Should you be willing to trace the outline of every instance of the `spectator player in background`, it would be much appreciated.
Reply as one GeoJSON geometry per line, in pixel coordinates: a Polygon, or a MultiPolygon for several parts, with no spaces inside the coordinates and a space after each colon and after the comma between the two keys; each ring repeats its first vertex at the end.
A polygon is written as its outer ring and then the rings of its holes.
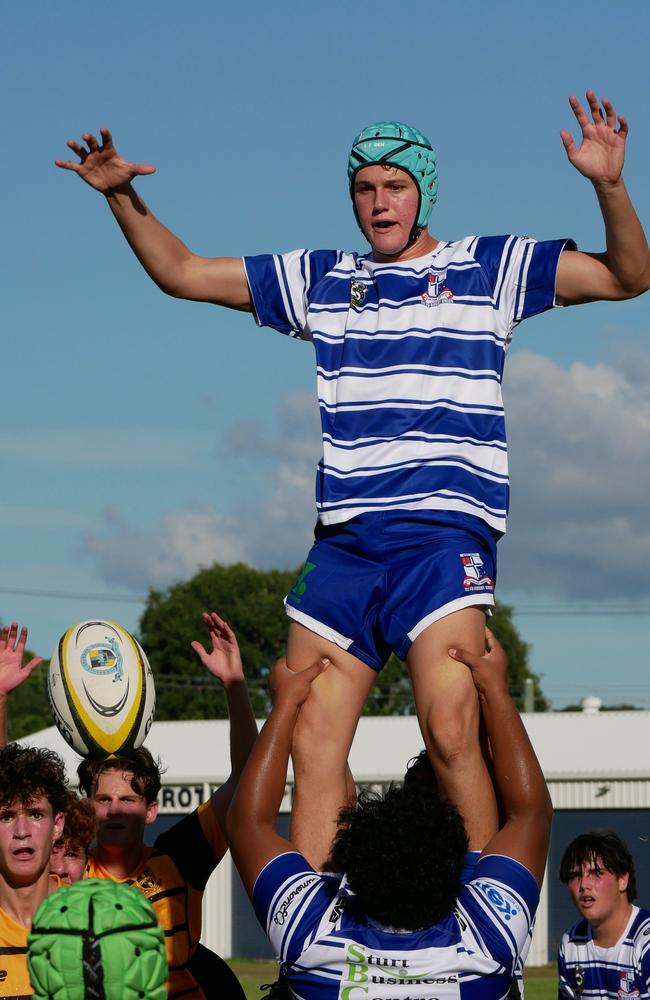
{"type": "Polygon", "coordinates": [[[227,817],[227,832],[233,856],[262,926],[266,929],[293,995],[303,1000],[338,998],[345,1000],[387,1000],[402,992],[412,1000],[432,996],[502,998],[508,992],[518,954],[524,946],[537,905],[545,865],[552,811],[544,779],[518,713],[508,693],[506,657],[497,642],[488,634],[489,653],[479,656],[463,650],[449,650],[454,661],[467,664],[480,695],[483,716],[492,749],[496,787],[503,801],[506,822],[486,847],[467,886],[461,882],[468,837],[457,809],[437,794],[431,781],[413,780],[382,795],[362,794],[356,807],[343,810],[328,869],[339,872],[336,880],[318,873],[292,842],[277,835],[275,824],[283,795],[294,727],[316,677],[331,668],[325,659],[300,672],[291,672],[281,660],[272,672],[273,708],[248,761],[227,817]]]}
{"type": "Polygon", "coordinates": [[[58,876],[50,874],[50,856],[54,842],[62,836],[67,795],[64,766],[57,754],[50,750],[31,748],[12,743],[0,749],[0,996],[19,1000],[32,995],[26,959],[28,935],[36,909],[49,893],[60,887],[61,881],[58,876]]]}
{"type": "Polygon", "coordinates": [[[647,998],[650,994],[650,911],[634,905],[637,890],[634,860],[623,840],[613,831],[597,830],[579,836],[565,849],[560,866],[560,879],[566,885],[581,919],[563,935],[558,957],[559,997],[564,998],[647,998]]]}
{"type": "Polygon", "coordinates": [[[95,838],[97,825],[94,806],[88,799],[80,798],[74,792],[69,791],[64,811],[65,819],[64,831],[60,838],[54,843],[50,859],[50,872],[58,876],[64,884],[71,884],[82,879],[87,865],[90,846],[95,838]]]}
{"type": "Polygon", "coordinates": [[[136,176],[153,173],[155,167],[127,162],[115,151],[109,130],[67,142],[80,161],[56,160],[103,194],[131,247],[153,280],[168,294],[253,312],[258,323],[315,344],[324,453],[318,469],[316,542],[285,604],[291,621],[287,659],[294,670],[325,656],[332,666],[317,678],[294,732],[293,759],[300,824],[291,829],[296,844],[318,866],[327,855],[339,804],[345,795],[346,763],[359,715],[375,677],[392,649],[407,662],[424,739],[443,790],[461,807],[482,797],[478,829],[467,829],[471,846],[482,847],[497,828],[497,811],[476,736],[479,707],[469,675],[447,655],[449,646],[461,645],[478,655],[484,650],[485,611],[494,603],[495,543],[506,527],[508,480],[501,383],[505,352],[518,322],[554,306],[633,297],[650,288],[650,253],[621,175],[628,127],[609,102],[588,91],[589,115],[574,96],[569,100],[582,134],[580,147],[564,129],[561,137],[570,163],[593,184],[604,221],[606,250],[581,254],[568,239],[543,242],[508,236],[448,241],[431,236],[426,226],[437,195],[437,165],[430,142],[417,129],[395,122],[380,122],[363,130],[354,142],[347,167],[355,217],[372,250],[369,255],[332,250],[234,258],[205,258],[194,254],[153,216],[130,184],[136,176]]]}
{"type": "Polygon", "coordinates": [[[169,997],[244,999],[243,991],[227,964],[200,946],[203,893],[208,879],[227,850],[223,831],[227,808],[258,731],[249,702],[238,645],[231,628],[214,612],[203,614],[213,648],[208,652],[198,641],[191,644],[210,673],[221,681],[225,689],[231,723],[231,774],[227,782],[214,792],[211,799],[157,838],[152,848],[144,844],[145,828],[157,817],[157,796],[161,786],[159,766],[144,746],[126,756],[99,761],[84,758],[78,770],[81,789],[94,803],[98,827],[96,850],[89,855],[85,877],[110,879],[135,885],[150,900],[165,934],[169,972],[169,997]]]}

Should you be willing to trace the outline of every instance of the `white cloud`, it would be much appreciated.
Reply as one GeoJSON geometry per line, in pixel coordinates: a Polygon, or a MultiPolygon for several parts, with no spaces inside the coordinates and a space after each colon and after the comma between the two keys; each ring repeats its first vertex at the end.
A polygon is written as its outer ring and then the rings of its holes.
{"type": "Polygon", "coordinates": [[[306,556],[313,535],[315,463],[319,454],[318,416],[314,400],[306,393],[285,397],[278,409],[275,429],[253,421],[234,424],[225,433],[222,448],[231,460],[264,465],[264,471],[255,478],[256,492],[246,491],[235,514],[226,516],[207,506],[169,512],[155,528],[141,528],[128,523],[120,511],[112,510],[105,514],[105,531],[85,534],[83,551],[98,560],[104,581],[143,590],[149,586],[163,587],[176,580],[187,578],[200,568],[216,561],[226,564],[241,560],[264,568],[297,566],[306,556]]]}
{"type": "MultiPolygon", "coordinates": [[[[500,544],[500,589],[553,594],[573,599],[647,598],[649,594],[650,522],[647,515],[650,481],[650,356],[639,351],[610,366],[575,363],[567,371],[543,356],[519,353],[508,359],[505,388],[511,456],[513,512],[508,535],[500,544]]],[[[87,535],[85,549],[98,559],[105,580],[137,587],[162,586],[216,560],[226,563],[240,559],[263,568],[297,566],[308,552],[315,517],[313,496],[315,463],[320,452],[316,405],[309,394],[287,396],[278,410],[274,426],[253,421],[233,423],[224,436],[222,450],[247,473],[247,485],[236,513],[227,517],[208,507],[168,513],[154,529],[139,529],[114,516],[103,536],[87,535]]]]}
{"type": "Polygon", "coordinates": [[[228,564],[245,558],[245,548],[240,542],[232,522],[207,506],[165,514],[158,526],[150,530],[140,529],[129,524],[118,511],[112,510],[105,513],[106,531],[102,538],[97,534],[87,534],[83,541],[83,550],[98,560],[102,577],[106,582],[127,586],[140,591],[152,586],[162,588],[175,581],[189,578],[200,568],[216,561],[228,564]]]}
{"type": "Polygon", "coordinates": [[[550,591],[576,599],[588,600],[603,597],[645,598],[650,592],[649,566],[650,552],[650,522],[647,515],[650,492],[650,379],[638,375],[650,372],[650,356],[639,351],[612,366],[575,363],[566,371],[545,357],[520,353],[509,359],[505,389],[512,485],[512,513],[508,535],[501,545],[501,584],[511,588],[550,591]]]}

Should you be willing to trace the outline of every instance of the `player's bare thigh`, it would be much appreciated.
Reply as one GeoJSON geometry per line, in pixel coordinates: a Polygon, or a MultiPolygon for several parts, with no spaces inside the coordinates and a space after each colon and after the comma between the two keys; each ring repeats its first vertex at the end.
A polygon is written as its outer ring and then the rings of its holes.
{"type": "Polygon", "coordinates": [[[469,670],[463,665],[449,656],[448,651],[450,647],[458,647],[481,655],[485,649],[485,612],[483,607],[469,607],[453,612],[427,627],[414,642],[409,651],[407,659],[416,706],[421,723],[426,721],[431,714],[440,721],[478,717],[478,701],[469,670]]]}
{"type": "Polygon", "coordinates": [[[289,636],[288,665],[296,669],[326,655],[331,662],[327,670],[314,681],[308,698],[301,708],[294,732],[292,755],[295,782],[291,824],[291,841],[316,869],[323,868],[329,856],[340,810],[351,802],[353,783],[347,763],[348,755],[362,709],[376,673],[355,657],[297,623],[292,623],[289,636]]]}
{"type": "Polygon", "coordinates": [[[485,651],[485,613],[482,607],[471,607],[454,612],[429,626],[413,643],[407,658],[418,718],[425,743],[443,791],[457,807],[463,816],[472,848],[481,849],[497,829],[497,813],[493,790],[479,744],[479,710],[477,694],[468,668],[448,656],[449,648],[458,647],[480,654],[485,651]]]}
{"type": "MultiPolygon", "coordinates": [[[[338,758],[344,768],[362,709],[377,673],[356,657],[296,622],[290,624],[287,655],[288,666],[292,669],[302,668],[322,657],[330,658],[330,667],[313,682],[309,697],[301,709],[294,736],[294,766],[299,763],[303,753],[308,754],[313,752],[316,758],[325,754],[332,765],[332,757],[338,758]]],[[[324,760],[321,766],[328,766],[324,760]]],[[[314,767],[319,765],[314,759],[314,767]]]]}

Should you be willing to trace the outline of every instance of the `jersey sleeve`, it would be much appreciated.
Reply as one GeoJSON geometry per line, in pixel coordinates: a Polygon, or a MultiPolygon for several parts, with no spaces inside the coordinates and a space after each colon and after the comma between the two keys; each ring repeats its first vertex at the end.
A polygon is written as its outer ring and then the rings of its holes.
{"type": "Polygon", "coordinates": [[[317,251],[298,250],[280,255],[264,255],[244,257],[243,260],[255,316],[258,325],[271,327],[279,332],[295,338],[311,339],[307,326],[307,312],[311,293],[316,283],[336,264],[340,257],[339,252],[323,250],[317,251]]]}
{"type": "Polygon", "coordinates": [[[646,992],[650,993],[650,914],[646,911],[640,911],[644,919],[639,924],[636,937],[639,951],[638,960],[641,976],[646,988],[646,992]]]}
{"type": "Polygon", "coordinates": [[[497,309],[501,313],[505,326],[510,328],[522,320],[546,311],[554,306],[557,269],[561,253],[566,249],[576,249],[575,241],[568,239],[545,241],[537,241],[528,237],[502,236],[478,238],[472,248],[472,254],[480,263],[497,309]]]}
{"type": "Polygon", "coordinates": [[[574,992],[569,983],[569,975],[565,957],[565,949],[568,938],[566,932],[563,936],[558,952],[557,967],[558,965],[558,1000],[569,1000],[574,997],[574,992]]]}
{"type": "Polygon", "coordinates": [[[513,970],[517,959],[525,946],[539,900],[539,888],[531,873],[522,865],[510,858],[489,854],[479,860],[473,878],[464,888],[458,901],[458,914],[465,925],[465,933],[472,939],[471,946],[501,963],[505,969],[513,970]]]}
{"type": "Polygon", "coordinates": [[[156,839],[152,854],[157,855],[167,855],[174,863],[185,880],[196,889],[203,890],[210,876],[225,853],[226,845],[209,799],[156,839]]]}
{"type": "Polygon", "coordinates": [[[282,963],[292,964],[308,946],[315,931],[338,889],[339,881],[319,874],[309,864],[303,856],[294,851],[275,857],[260,873],[254,885],[252,901],[258,919],[265,931],[278,961],[282,963]]]}

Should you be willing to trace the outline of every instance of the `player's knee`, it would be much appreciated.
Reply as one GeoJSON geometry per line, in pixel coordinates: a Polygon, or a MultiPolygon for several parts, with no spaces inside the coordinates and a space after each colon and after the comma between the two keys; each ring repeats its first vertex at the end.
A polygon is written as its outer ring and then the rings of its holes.
{"type": "Polygon", "coordinates": [[[345,747],[345,740],[338,731],[336,722],[316,699],[310,706],[311,696],[301,709],[294,731],[292,743],[292,758],[294,770],[302,774],[308,773],[312,778],[319,774],[344,769],[347,758],[345,747]]]}
{"type": "Polygon", "coordinates": [[[478,726],[479,718],[477,698],[469,696],[461,700],[453,699],[438,702],[431,706],[426,717],[427,741],[435,761],[444,767],[451,768],[462,766],[463,762],[480,751],[478,740],[478,726]]]}

